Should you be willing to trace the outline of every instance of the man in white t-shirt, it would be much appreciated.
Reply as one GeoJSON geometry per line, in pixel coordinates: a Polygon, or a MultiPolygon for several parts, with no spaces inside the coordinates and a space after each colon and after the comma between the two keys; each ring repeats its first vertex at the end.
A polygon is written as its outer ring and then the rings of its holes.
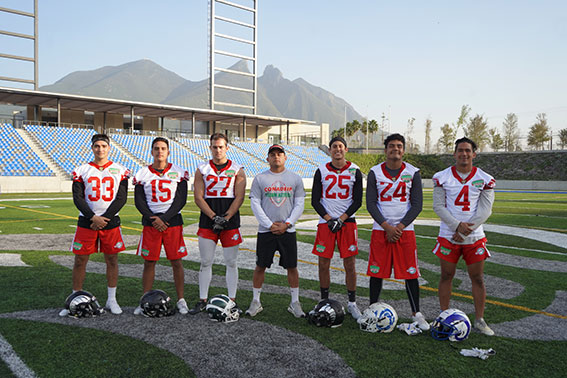
{"type": "Polygon", "coordinates": [[[491,214],[494,197],[495,181],[493,177],[473,165],[473,160],[476,156],[476,143],[467,137],[456,140],[455,145],[455,165],[436,173],[433,177],[434,190],[433,195],[433,207],[435,212],[441,219],[440,231],[433,253],[440,258],[441,270],[441,275],[439,283],[439,303],[442,311],[449,308],[452,286],[452,280],[455,274],[458,260],[462,256],[466,263],[469,276],[471,280],[475,311],[475,319],[474,326],[479,332],[491,336],[495,334],[484,321],[486,293],[483,276],[484,262],[490,255],[486,245],[486,239],[482,225],[491,214]]]}
{"type": "Polygon", "coordinates": [[[280,253],[279,265],[286,269],[291,295],[291,302],[287,310],[297,318],[306,317],[299,301],[299,277],[297,267],[297,247],[296,234],[294,225],[303,212],[305,195],[304,187],[301,177],[285,168],[286,156],[283,146],[275,144],[269,148],[267,161],[270,165],[270,169],[263,172],[255,177],[250,191],[251,207],[259,223],[256,252],[257,259],[253,277],[253,299],[246,313],[250,316],[254,316],[263,310],[260,300],[260,293],[264,280],[266,268],[271,268],[276,250],[280,253]]]}

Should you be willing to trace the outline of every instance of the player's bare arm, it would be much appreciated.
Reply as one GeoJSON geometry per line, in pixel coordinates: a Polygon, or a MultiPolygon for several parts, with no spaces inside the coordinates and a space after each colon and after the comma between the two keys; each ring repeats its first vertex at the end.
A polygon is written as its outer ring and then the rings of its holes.
{"type": "Polygon", "coordinates": [[[204,196],[205,190],[205,186],[203,177],[200,171],[196,170],[194,182],[194,199],[195,203],[204,214],[211,219],[215,218],[215,213],[210,207],[205,200],[204,196]]]}
{"type": "Polygon", "coordinates": [[[228,220],[234,216],[241,206],[244,201],[246,186],[246,177],[243,169],[241,168],[236,176],[235,180],[234,189],[234,194],[235,198],[224,216],[228,220]]]}

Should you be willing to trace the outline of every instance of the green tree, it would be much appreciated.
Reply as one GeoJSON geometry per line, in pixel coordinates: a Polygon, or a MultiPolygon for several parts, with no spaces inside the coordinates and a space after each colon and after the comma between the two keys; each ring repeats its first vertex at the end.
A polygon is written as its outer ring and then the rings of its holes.
{"type": "Polygon", "coordinates": [[[425,122],[425,137],[424,152],[425,154],[429,154],[431,153],[430,149],[431,145],[431,138],[432,120],[428,117],[425,122]]]}
{"type": "Polygon", "coordinates": [[[343,137],[344,135],[344,128],[334,130],[331,134],[331,138],[337,137],[339,136],[343,137]]]}
{"type": "Polygon", "coordinates": [[[468,124],[465,129],[465,135],[476,143],[479,151],[482,151],[487,144],[488,144],[490,140],[488,130],[488,126],[487,122],[482,115],[477,114],[477,115],[471,118],[468,124]]]}
{"type": "Polygon", "coordinates": [[[461,108],[460,114],[457,120],[456,124],[454,124],[455,133],[455,137],[459,129],[460,128],[464,129],[465,131],[467,117],[469,116],[471,109],[468,105],[463,105],[461,108]]]}
{"type": "Polygon", "coordinates": [[[451,153],[453,150],[453,145],[456,139],[456,129],[452,127],[446,123],[441,128],[441,135],[437,143],[438,151],[445,153],[451,153]]]}
{"type": "Polygon", "coordinates": [[[492,128],[489,130],[490,146],[493,151],[498,151],[502,148],[504,144],[504,140],[503,139],[496,129],[497,128],[492,128]]]}
{"type": "Polygon", "coordinates": [[[405,150],[409,153],[415,153],[419,148],[416,143],[414,137],[413,139],[415,117],[414,119],[414,117],[408,119],[407,123],[406,134],[405,132],[406,145],[405,150]]]}
{"type": "Polygon", "coordinates": [[[561,149],[565,149],[565,146],[567,146],[567,128],[566,128],[559,131],[559,144],[561,148],[561,149]]]}
{"type": "Polygon", "coordinates": [[[354,120],[351,122],[347,122],[346,127],[346,136],[349,137],[353,136],[356,132],[360,130],[361,126],[360,122],[358,120],[354,120]]]}
{"type": "Polygon", "coordinates": [[[550,140],[550,128],[547,123],[546,114],[544,113],[539,113],[536,117],[536,122],[530,128],[527,141],[528,145],[538,150],[543,150],[546,142],[550,140]]]}
{"type": "Polygon", "coordinates": [[[376,120],[372,120],[368,121],[369,120],[364,120],[361,125],[360,130],[364,135],[371,135],[379,130],[379,126],[377,121],[376,120]]]}
{"type": "Polygon", "coordinates": [[[503,146],[506,151],[516,151],[520,150],[520,135],[518,125],[518,120],[517,116],[513,113],[508,113],[503,123],[503,146]]]}

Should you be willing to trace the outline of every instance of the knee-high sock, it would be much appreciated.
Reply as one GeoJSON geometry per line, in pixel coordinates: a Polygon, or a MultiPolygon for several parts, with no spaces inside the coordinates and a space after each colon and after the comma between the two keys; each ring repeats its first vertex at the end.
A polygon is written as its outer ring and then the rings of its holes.
{"type": "Polygon", "coordinates": [[[420,311],[419,298],[419,286],[418,279],[408,279],[410,280],[405,280],[405,284],[406,290],[412,311],[412,312],[416,313],[420,311]]]}
{"type": "Polygon", "coordinates": [[[237,257],[238,249],[238,245],[235,246],[223,248],[223,252],[226,269],[226,280],[228,295],[231,299],[236,297],[238,278],[237,257]]]}
{"type": "Polygon", "coordinates": [[[370,304],[372,304],[378,302],[382,288],[383,284],[383,279],[381,278],[374,277],[370,277],[370,304]]]}
{"type": "Polygon", "coordinates": [[[212,276],[212,266],[214,259],[214,255],[216,247],[216,243],[212,240],[200,237],[199,236],[198,241],[201,262],[199,274],[199,295],[200,299],[204,299],[208,298],[208,292],[212,276]]]}

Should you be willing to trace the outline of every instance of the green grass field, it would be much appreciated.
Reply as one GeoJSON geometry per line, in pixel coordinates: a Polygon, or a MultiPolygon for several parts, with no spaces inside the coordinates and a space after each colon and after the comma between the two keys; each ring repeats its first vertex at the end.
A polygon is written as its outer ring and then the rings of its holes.
{"type": "MultiPolygon", "coordinates": [[[[283,327],[314,339],[336,352],[361,377],[386,376],[497,376],[501,377],[526,376],[565,377],[563,364],[567,362],[566,341],[534,341],[495,336],[491,338],[474,333],[465,341],[459,344],[436,341],[427,334],[410,337],[398,331],[388,334],[370,334],[359,331],[356,323],[348,316],[342,327],[330,330],[309,326],[305,320],[294,318],[281,309],[287,307],[290,296],[262,293],[264,311],[253,319],[283,327]],[[485,361],[459,356],[458,349],[473,347],[496,349],[497,355],[485,361]]],[[[40,376],[50,377],[75,376],[193,376],[192,370],[180,358],[165,350],[141,341],[102,331],[13,319],[0,318],[0,333],[25,363],[40,376]]],[[[0,253],[18,253],[29,267],[0,267],[0,314],[49,308],[59,308],[70,291],[71,271],[52,262],[49,255],[70,253],[66,251],[34,251],[31,245],[27,251],[2,250],[0,253]]],[[[77,213],[69,194],[39,195],[15,194],[0,196],[0,234],[70,234],[74,232],[77,213]]],[[[487,263],[485,273],[522,284],[525,289],[522,294],[511,299],[488,298],[486,316],[491,324],[524,319],[548,307],[555,300],[556,291],[567,291],[567,273],[550,272],[487,263]]],[[[567,194],[521,193],[498,192],[492,216],[487,223],[567,234],[567,194]]],[[[567,263],[567,246],[556,246],[545,241],[488,232],[489,249],[514,256],[529,257],[560,263],[567,263]]],[[[430,226],[416,226],[419,260],[438,265],[437,258],[431,254],[438,228],[430,226]]],[[[135,306],[140,295],[141,279],[120,277],[118,298],[121,306],[135,306]]],[[[131,198],[120,213],[124,234],[137,235],[141,230],[140,217],[131,198]]],[[[103,274],[88,273],[84,287],[106,299],[106,280],[103,274]]],[[[422,276],[430,283],[421,289],[421,298],[436,297],[438,274],[423,269],[422,276]]],[[[197,223],[199,212],[191,196],[183,212],[185,224],[197,223]]],[[[432,191],[424,191],[424,210],[418,219],[437,219],[432,209],[432,191]]],[[[381,300],[406,300],[404,291],[383,290],[381,300]]],[[[286,277],[268,273],[265,283],[287,287],[286,277]]],[[[119,264],[142,264],[142,259],[137,256],[121,254],[119,264]]],[[[197,298],[197,283],[186,285],[186,299],[191,303],[197,298]]],[[[318,281],[301,278],[300,289],[319,290],[318,281]]],[[[239,289],[238,300],[242,307],[246,307],[252,296],[251,292],[239,289]]],[[[550,314],[560,320],[557,327],[566,327],[567,307],[561,312],[550,314]]],[[[371,225],[360,225],[358,235],[369,241],[371,225]]],[[[156,281],[155,287],[173,293],[173,283],[156,281]]],[[[0,359],[0,377],[13,376],[9,368],[0,359]]],[[[468,293],[454,289],[459,301],[472,302],[468,293]]],[[[252,270],[240,268],[240,279],[251,280],[252,270]]],[[[311,309],[317,302],[308,298],[301,298],[304,309],[311,309]]],[[[184,261],[185,269],[199,270],[198,262],[184,261]]],[[[247,199],[240,212],[244,215],[253,215],[247,199]]],[[[332,284],[331,291],[337,293],[346,292],[344,285],[332,284]]],[[[313,243],[313,235],[299,235],[299,241],[313,243]]],[[[215,266],[213,274],[224,275],[224,266],[215,266]]],[[[367,287],[358,287],[358,296],[368,296],[367,287]]],[[[305,214],[316,216],[307,200],[305,214]]],[[[362,208],[356,215],[361,218],[369,216],[362,208]]],[[[369,254],[362,250],[358,258],[366,260],[369,254]]],[[[90,260],[102,262],[104,257],[97,255],[90,260]]],[[[425,314],[430,319],[437,314],[425,314]]]]}

